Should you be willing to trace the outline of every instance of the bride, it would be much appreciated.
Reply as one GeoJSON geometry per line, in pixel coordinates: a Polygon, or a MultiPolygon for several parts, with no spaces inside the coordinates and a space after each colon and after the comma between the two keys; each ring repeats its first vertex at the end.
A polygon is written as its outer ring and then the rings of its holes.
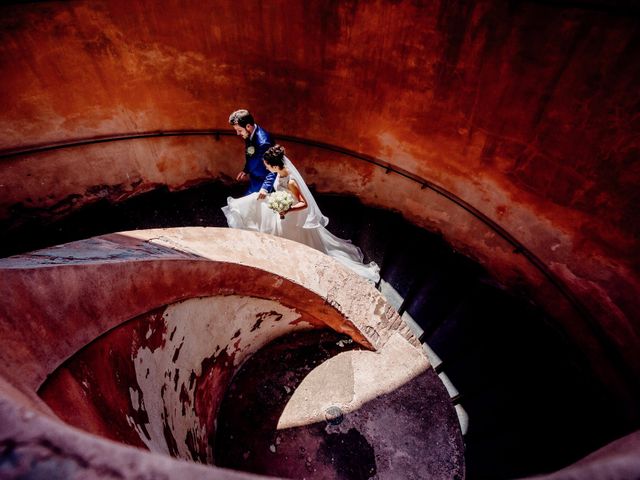
{"type": "Polygon", "coordinates": [[[380,280],[379,267],[375,262],[364,264],[362,251],[350,241],[336,237],[325,228],[329,219],[322,214],[306,184],[297,170],[286,156],[284,147],[276,144],[265,153],[263,158],[266,168],[277,175],[274,187],[276,191],[287,191],[293,198],[293,203],[289,209],[279,214],[268,207],[268,199],[258,200],[258,192],[236,199],[229,197],[226,206],[222,208],[227,220],[229,227],[256,231],[275,235],[305,244],[330,256],[360,275],[375,283],[380,280]]]}

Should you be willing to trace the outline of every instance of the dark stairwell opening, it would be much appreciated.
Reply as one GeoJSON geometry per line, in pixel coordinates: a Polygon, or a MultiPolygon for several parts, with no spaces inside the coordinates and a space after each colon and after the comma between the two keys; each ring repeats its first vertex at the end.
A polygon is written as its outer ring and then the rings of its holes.
{"type": "MultiPolygon", "coordinates": [[[[618,418],[615,407],[588,370],[580,355],[553,319],[517,291],[507,289],[497,283],[476,263],[451,249],[441,237],[411,224],[397,213],[364,206],[354,197],[318,195],[318,202],[330,220],[329,229],[338,236],[351,239],[362,248],[369,260],[375,260],[382,268],[381,291],[403,316],[423,343],[436,370],[448,386],[463,423],[467,478],[510,478],[557,470],[634,429],[618,418]]],[[[237,196],[242,192],[219,183],[208,183],[178,192],[170,192],[161,188],[114,205],[104,201],[87,206],[62,219],[45,224],[35,218],[18,226],[2,225],[2,255],[6,256],[115,231],[176,226],[226,226],[220,209],[228,195],[237,196]]]]}

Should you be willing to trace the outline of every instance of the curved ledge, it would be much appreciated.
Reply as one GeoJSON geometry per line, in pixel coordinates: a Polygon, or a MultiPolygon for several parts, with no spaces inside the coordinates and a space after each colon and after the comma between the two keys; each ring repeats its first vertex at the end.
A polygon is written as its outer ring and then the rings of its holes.
{"type": "MultiPolygon", "coordinates": [[[[95,465],[78,446],[85,443],[97,459],[112,456],[119,448],[72,430],[69,426],[47,419],[49,412],[33,394],[48,374],[98,336],[106,334],[86,349],[96,348],[80,362],[91,374],[81,385],[96,393],[103,387],[108,394],[95,393],[100,405],[87,405],[86,390],[77,387],[65,371],[49,399],[73,412],[70,423],[98,434],[120,431],[107,437],[174,456],[206,462],[213,461],[208,440],[216,431],[216,413],[231,378],[243,362],[270,341],[290,331],[327,327],[346,334],[369,350],[354,357],[340,357],[338,371],[353,367],[343,388],[354,397],[344,402],[347,409],[385,408],[385,402],[393,402],[404,420],[394,428],[414,425],[401,399],[404,394],[424,405],[439,403],[439,427],[450,437],[456,466],[450,473],[445,467],[443,479],[463,469],[461,437],[452,404],[414,336],[373,286],[325,255],[300,244],[272,236],[237,230],[210,228],[179,228],[128,232],[106,235],[0,260],[3,287],[15,294],[0,301],[0,338],[4,338],[0,356],[0,418],[7,427],[0,432],[0,444],[11,444],[16,455],[27,463],[55,448],[55,461],[71,465],[72,470],[91,469],[95,465]]],[[[297,427],[300,416],[313,423],[323,421],[316,415],[336,400],[330,395],[323,399],[315,395],[310,404],[295,397],[286,420],[297,427]]],[[[115,471],[123,472],[149,462],[168,471],[183,468],[138,451],[130,454],[126,468],[114,461],[115,471]]],[[[314,383],[324,392],[322,376],[314,383]]],[[[421,433],[414,428],[413,437],[419,440],[421,433]]],[[[223,473],[213,470],[210,479],[223,473]]]]}
{"type": "Polygon", "coordinates": [[[221,228],[193,227],[125,232],[107,235],[0,260],[0,269],[4,290],[21,293],[6,297],[0,305],[0,335],[5,344],[1,360],[0,375],[32,392],[37,390],[48,374],[83,346],[121,323],[158,307],[190,298],[236,294],[273,300],[315,319],[316,323],[346,334],[367,348],[377,349],[383,346],[393,332],[398,331],[415,346],[419,344],[397,314],[371,284],[337,264],[333,259],[300,244],[267,235],[221,228]]]}
{"type": "MultiPolygon", "coordinates": [[[[545,277],[550,283],[570,304],[579,316],[585,320],[611,359],[619,359],[616,363],[621,371],[628,370],[619,352],[590,311],[565,283],[537,256],[500,225],[461,198],[438,185],[410,172],[395,166],[378,158],[338,146],[305,138],[275,133],[275,137],[284,141],[322,149],[341,154],[385,169],[387,173],[394,173],[420,185],[421,189],[429,189],[461,208],[488,227],[514,248],[512,253],[521,255],[545,277]]],[[[150,138],[200,136],[214,136],[217,140],[222,136],[236,136],[235,131],[228,129],[209,129],[207,130],[190,130],[158,131],[102,136],[61,142],[50,144],[29,146],[24,148],[0,151],[0,160],[23,155],[35,154],[55,150],[85,146],[93,144],[150,138]]]]}

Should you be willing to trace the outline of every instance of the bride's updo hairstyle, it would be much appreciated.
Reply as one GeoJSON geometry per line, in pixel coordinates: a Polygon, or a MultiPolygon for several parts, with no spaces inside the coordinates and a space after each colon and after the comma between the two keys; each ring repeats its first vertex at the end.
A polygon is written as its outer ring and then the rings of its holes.
{"type": "Polygon", "coordinates": [[[285,148],[278,144],[276,144],[268,149],[264,154],[263,158],[266,163],[272,167],[284,168],[284,162],[285,148]]]}

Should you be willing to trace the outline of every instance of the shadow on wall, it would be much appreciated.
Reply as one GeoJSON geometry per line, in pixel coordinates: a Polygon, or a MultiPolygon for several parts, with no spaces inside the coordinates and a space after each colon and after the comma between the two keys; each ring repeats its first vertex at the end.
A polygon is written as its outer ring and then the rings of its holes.
{"type": "Polygon", "coordinates": [[[220,425],[216,438],[217,465],[268,475],[289,478],[334,479],[405,478],[461,479],[464,475],[462,456],[463,447],[457,434],[457,420],[445,390],[432,369],[424,370],[396,387],[385,389],[386,378],[397,377],[403,366],[381,364],[380,354],[357,349],[331,333],[304,333],[290,335],[271,344],[249,360],[236,376],[221,406],[220,425]],[[369,390],[376,394],[362,396],[361,377],[372,361],[379,376],[368,376],[369,390]]]}
{"type": "Polygon", "coordinates": [[[42,218],[35,216],[18,226],[0,223],[0,256],[5,257],[108,233],[138,229],[196,226],[211,226],[226,227],[226,221],[220,209],[226,202],[227,196],[240,197],[243,191],[242,185],[232,188],[215,180],[185,190],[171,192],[164,186],[115,204],[106,199],[88,205],[62,218],[49,222],[44,222],[42,218]]]}

